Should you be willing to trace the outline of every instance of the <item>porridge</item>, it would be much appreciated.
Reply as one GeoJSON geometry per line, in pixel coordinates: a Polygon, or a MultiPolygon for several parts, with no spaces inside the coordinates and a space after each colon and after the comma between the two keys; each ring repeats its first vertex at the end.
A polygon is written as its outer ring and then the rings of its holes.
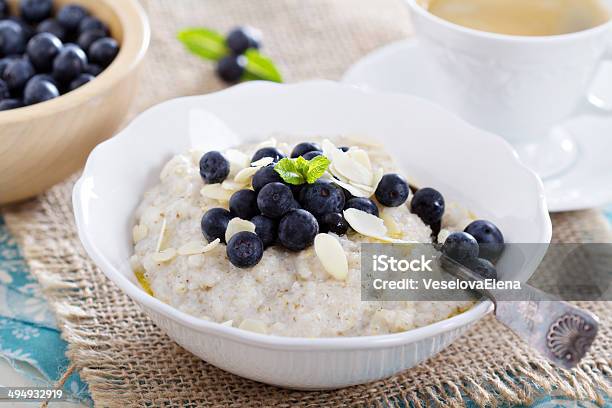
{"type": "Polygon", "coordinates": [[[361,300],[360,242],[431,243],[432,239],[462,244],[499,241],[501,234],[493,224],[476,220],[470,212],[453,203],[445,204],[441,194],[428,187],[413,192],[387,153],[379,146],[357,142],[346,138],[296,144],[280,143],[273,138],[258,145],[246,145],[220,152],[191,151],[174,157],[162,168],[159,184],[147,191],[135,214],[136,224],[133,229],[134,251],[131,262],[139,281],[149,293],[168,304],[194,316],[252,331],[282,336],[321,337],[372,335],[405,331],[445,319],[470,307],[473,302],[367,302],[361,300]],[[471,229],[472,235],[460,231],[471,229]]]}

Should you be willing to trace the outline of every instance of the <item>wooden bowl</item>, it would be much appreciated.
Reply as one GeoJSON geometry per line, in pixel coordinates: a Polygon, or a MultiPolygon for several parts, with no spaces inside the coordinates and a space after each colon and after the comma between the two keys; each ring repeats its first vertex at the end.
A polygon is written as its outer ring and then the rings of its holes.
{"type": "MultiPolygon", "coordinates": [[[[67,3],[79,3],[109,25],[112,35],[120,44],[121,49],[114,62],[94,80],[76,90],[49,101],[18,109],[0,112],[0,204],[18,201],[36,195],[60,181],[81,167],[89,153],[97,144],[113,135],[122,122],[135,95],[139,69],[149,44],[150,30],[146,15],[136,0],[54,0],[55,6],[59,7],[67,3]]],[[[11,0],[13,16],[17,7],[18,0],[11,0]]]]}

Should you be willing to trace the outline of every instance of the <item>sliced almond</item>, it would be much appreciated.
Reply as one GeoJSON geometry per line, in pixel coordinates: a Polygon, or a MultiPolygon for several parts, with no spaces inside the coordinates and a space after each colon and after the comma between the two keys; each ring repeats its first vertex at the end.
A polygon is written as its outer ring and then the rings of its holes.
{"type": "Polygon", "coordinates": [[[265,334],[267,333],[267,327],[265,323],[259,320],[255,319],[250,319],[246,318],[248,319],[243,320],[239,326],[238,327],[238,328],[258,333],[265,334]]]}
{"type": "Polygon", "coordinates": [[[320,233],[315,237],[314,244],[315,253],[316,253],[325,270],[333,277],[338,280],[345,280],[348,275],[348,261],[343,248],[337,238],[325,233],[320,233]]]}
{"type": "Polygon", "coordinates": [[[201,195],[206,198],[214,199],[223,202],[227,202],[230,198],[234,191],[228,190],[223,188],[221,184],[206,184],[200,191],[201,195]]]}
{"type": "Polygon", "coordinates": [[[263,167],[268,165],[272,163],[275,160],[271,157],[264,157],[250,164],[253,167],[263,167]]]}
{"type": "Polygon", "coordinates": [[[250,182],[252,178],[259,169],[261,167],[247,167],[238,172],[234,178],[234,181],[237,183],[247,184],[250,182]]]}
{"type": "Polygon", "coordinates": [[[225,237],[225,242],[229,242],[232,236],[237,233],[242,231],[255,232],[256,225],[251,222],[247,220],[241,219],[237,217],[230,220],[227,226],[225,237]]]}
{"type": "Polygon", "coordinates": [[[381,237],[385,237],[387,233],[387,229],[382,219],[366,212],[354,208],[350,208],[343,211],[346,220],[354,230],[363,235],[375,238],[381,237]]]}
{"type": "Polygon", "coordinates": [[[133,229],[132,234],[134,243],[136,243],[140,241],[145,238],[148,234],[148,227],[142,224],[138,224],[133,227],[133,229]]]}
{"type": "Polygon", "coordinates": [[[351,181],[362,184],[370,185],[372,181],[372,172],[363,165],[354,159],[347,153],[338,150],[338,153],[334,153],[333,158],[334,169],[351,181]]]}
{"type": "Polygon", "coordinates": [[[233,326],[233,320],[227,320],[227,321],[220,323],[220,324],[224,326],[231,327],[233,326]]]}
{"type": "Polygon", "coordinates": [[[221,183],[222,188],[226,190],[234,192],[244,188],[247,183],[241,183],[234,181],[230,180],[226,180],[221,183]]]}
{"type": "Polygon", "coordinates": [[[205,245],[202,251],[204,253],[209,252],[220,244],[220,240],[221,239],[217,238],[206,245],[205,245]]]}
{"type": "Polygon", "coordinates": [[[368,198],[372,195],[372,191],[365,191],[348,183],[346,183],[336,179],[332,181],[337,185],[344,188],[345,189],[350,192],[353,196],[358,197],[364,197],[368,198]]]}
{"type": "Polygon", "coordinates": [[[373,177],[372,181],[370,185],[373,191],[375,192],[380,182],[384,175],[384,170],[382,167],[378,167],[373,173],[373,177]]]}
{"type": "Polygon", "coordinates": [[[393,210],[386,208],[381,211],[381,218],[384,222],[384,223],[387,228],[388,235],[395,238],[399,238],[402,234],[402,231],[400,226],[396,221],[393,215],[393,210]]]}
{"type": "Polygon", "coordinates": [[[322,142],[321,147],[322,145],[323,152],[326,157],[331,160],[333,158],[332,155],[335,150],[337,150],[337,147],[328,139],[324,139],[322,142]]]}
{"type": "Polygon", "coordinates": [[[164,243],[165,236],[166,230],[166,226],[167,222],[165,216],[162,220],[162,224],[161,226],[159,235],[156,246],[156,252],[160,252],[161,249],[164,243]]]}
{"type": "Polygon", "coordinates": [[[230,164],[230,174],[235,174],[244,168],[248,167],[250,164],[250,158],[246,154],[239,150],[233,149],[229,149],[224,152],[224,156],[230,164]]]}
{"type": "Polygon", "coordinates": [[[372,165],[368,154],[365,150],[358,148],[352,148],[346,153],[354,160],[355,160],[361,164],[366,168],[371,171],[372,169],[372,165]]]}
{"type": "Polygon", "coordinates": [[[175,249],[173,248],[168,248],[160,252],[156,252],[152,257],[154,261],[158,263],[162,263],[170,261],[175,258],[175,257],[177,253],[175,249]]]}
{"type": "Polygon", "coordinates": [[[199,254],[203,253],[204,247],[203,243],[199,241],[190,241],[178,248],[178,254],[183,256],[188,255],[192,255],[199,254]]]}

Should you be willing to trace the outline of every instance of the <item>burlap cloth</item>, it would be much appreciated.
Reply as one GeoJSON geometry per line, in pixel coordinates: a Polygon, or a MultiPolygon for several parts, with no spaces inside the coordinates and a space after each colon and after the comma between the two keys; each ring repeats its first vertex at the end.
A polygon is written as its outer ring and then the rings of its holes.
{"type": "MultiPolygon", "coordinates": [[[[480,405],[517,404],[527,403],[543,392],[603,403],[603,397],[611,393],[612,311],[607,303],[582,304],[602,317],[602,331],[588,358],[573,372],[556,369],[538,357],[492,318],[486,318],[444,352],[413,369],[385,381],[328,392],[297,392],[259,384],[227,373],[203,362],[182,349],[163,333],[93,265],[82,248],[76,235],[70,200],[74,177],[31,202],[5,210],[7,224],[19,241],[34,273],[40,281],[58,317],[64,337],[69,344],[68,354],[90,386],[91,395],[98,406],[315,406],[381,405],[401,402],[418,406],[440,405],[461,406],[465,395],[480,405]]],[[[265,31],[265,51],[275,59],[288,81],[315,78],[337,79],[348,66],[366,53],[386,43],[406,37],[411,33],[408,13],[401,0],[143,0],[151,21],[153,39],[142,77],[142,87],[131,116],[154,104],[172,97],[209,92],[223,87],[213,74],[213,66],[187,54],[174,38],[179,28],[201,25],[225,30],[236,24],[251,24],[265,31]]],[[[555,239],[564,242],[610,242],[609,230],[605,221],[597,211],[586,211],[553,216],[555,239]]]]}

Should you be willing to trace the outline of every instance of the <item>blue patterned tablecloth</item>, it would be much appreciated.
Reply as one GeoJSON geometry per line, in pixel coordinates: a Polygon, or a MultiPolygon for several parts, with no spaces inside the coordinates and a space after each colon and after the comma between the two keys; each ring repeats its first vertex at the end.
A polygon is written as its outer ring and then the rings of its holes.
{"type": "MultiPolygon", "coordinates": [[[[65,355],[67,344],[61,338],[52,313],[41,293],[40,288],[28,268],[15,241],[8,232],[3,219],[0,214],[0,356],[6,360],[17,370],[25,373],[24,367],[34,368],[37,375],[34,380],[44,385],[53,385],[66,371],[71,363],[65,355]]],[[[589,402],[578,402],[547,394],[533,404],[531,408],[541,408],[582,407],[589,408],[597,406],[589,402]]],[[[81,381],[79,375],[75,373],[69,377],[65,384],[64,390],[76,400],[91,404],[86,384],[81,381]]],[[[612,224],[612,206],[604,211],[612,224]]],[[[607,399],[606,406],[612,407],[612,399],[607,399]]],[[[466,405],[469,407],[476,406],[466,399],[466,405]]],[[[28,374],[33,370],[27,370],[28,374]]]]}
{"type": "MultiPolygon", "coordinates": [[[[53,315],[41,292],[39,285],[31,274],[16,243],[7,230],[3,219],[0,214],[0,357],[6,360],[13,368],[40,385],[53,386],[68,369],[70,362],[66,356],[67,343],[61,338],[53,315]]],[[[86,384],[81,381],[78,373],[74,373],[65,381],[64,390],[71,399],[91,404],[86,384]]]]}

